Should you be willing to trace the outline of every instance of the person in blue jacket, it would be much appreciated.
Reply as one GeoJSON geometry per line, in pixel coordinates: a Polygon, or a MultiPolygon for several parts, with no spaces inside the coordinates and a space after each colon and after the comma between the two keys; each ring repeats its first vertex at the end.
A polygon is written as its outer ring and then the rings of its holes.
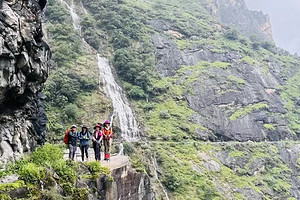
{"type": "Polygon", "coordinates": [[[84,153],[86,156],[86,160],[88,160],[88,150],[89,146],[90,134],[87,126],[83,126],[82,129],[82,131],[78,134],[78,138],[80,142],[80,147],[82,159],[83,162],[84,160],[84,153]]]}

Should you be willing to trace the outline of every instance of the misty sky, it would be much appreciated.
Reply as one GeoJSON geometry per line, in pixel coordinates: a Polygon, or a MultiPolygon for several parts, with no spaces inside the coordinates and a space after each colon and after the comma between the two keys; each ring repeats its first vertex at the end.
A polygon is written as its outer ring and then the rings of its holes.
{"type": "Polygon", "coordinates": [[[262,10],[265,14],[269,14],[271,18],[271,21],[273,29],[273,37],[277,45],[278,46],[283,48],[293,53],[297,52],[300,56],[300,21],[299,23],[300,17],[300,0],[245,0],[249,8],[253,10],[258,10],[258,11],[262,10]]]}

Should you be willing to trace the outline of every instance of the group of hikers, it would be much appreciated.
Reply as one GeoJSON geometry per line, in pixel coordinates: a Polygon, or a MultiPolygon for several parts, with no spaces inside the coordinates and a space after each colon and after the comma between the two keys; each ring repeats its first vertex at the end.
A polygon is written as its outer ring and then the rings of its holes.
{"type": "Polygon", "coordinates": [[[77,132],[77,126],[72,124],[71,128],[66,131],[64,139],[65,144],[67,144],[69,149],[69,158],[73,160],[74,160],[76,149],[77,151],[77,142],[79,139],[82,160],[83,162],[85,157],[87,161],[88,159],[88,155],[89,141],[92,140],[94,152],[95,152],[95,160],[100,162],[101,158],[101,149],[102,143],[104,146],[104,160],[109,160],[110,158],[110,152],[112,141],[113,136],[112,127],[111,128],[110,123],[107,119],[103,124],[99,123],[94,126],[94,130],[93,133],[90,132],[87,126],[82,126],[81,132],[77,132]]]}

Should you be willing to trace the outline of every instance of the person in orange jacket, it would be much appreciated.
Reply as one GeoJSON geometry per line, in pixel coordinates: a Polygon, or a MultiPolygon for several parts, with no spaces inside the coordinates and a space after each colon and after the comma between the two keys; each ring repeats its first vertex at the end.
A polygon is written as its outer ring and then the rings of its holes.
{"type": "Polygon", "coordinates": [[[102,130],[103,135],[104,151],[105,155],[104,156],[104,160],[109,160],[110,158],[110,152],[112,141],[113,136],[112,127],[111,128],[110,123],[107,119],[103,124],[104,126],[102,130]]]}

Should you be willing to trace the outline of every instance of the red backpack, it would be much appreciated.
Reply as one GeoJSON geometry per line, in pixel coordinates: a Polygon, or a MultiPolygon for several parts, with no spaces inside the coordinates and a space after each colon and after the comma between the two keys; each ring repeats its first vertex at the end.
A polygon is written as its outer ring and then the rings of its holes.
{"type": "Polygon", "coordinates": [[[64,143],[67,144],[68,144],[68,140],[69,136],[68,138],[69,132],[72,130],[68,129],[65,133],[64,139],[64,143]]]}

